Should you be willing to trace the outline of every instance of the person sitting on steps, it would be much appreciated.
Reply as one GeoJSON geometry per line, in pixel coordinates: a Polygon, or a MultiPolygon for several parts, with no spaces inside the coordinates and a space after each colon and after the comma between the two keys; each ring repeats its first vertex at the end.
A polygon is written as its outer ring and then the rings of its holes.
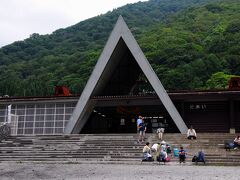
{"type": "Polygon", "coordinates": [[[234,140],[233,144],[234,142],[234,149],[238,149],[240,146],[240,136],[238,135],[234,140]]]}
{"type": "Polygon", "coordinates": [[[197,135],[195,129],[194,130],[192,126],[191,125],[187,132],[187,137],[189,140],[194,139],[198,138],[197,137],[197,135]]]}
{"type": "Polygon", "coordinates": [[[151,151],[149,147],[149,142],[146,142],[146,143],[143,149],[143,157],[144,157],[143,161],[152,161],[152,157],[151,153],[150,155],[151,151]]]}
{"type": "Polygon", "coordinates": [[[156,162],[158,156],[159,156],[161,148],[161,147],[160,143],[157,143],[153,144],[151,148],[151,152],[153,153],[153,158],[156,162]]]}
{"type": "Polygon", "coordinates": [[[179,152],[178,151],[179,157],[179,161],[180,165],[182,162],[185,163],[186,156],[186,152],[181,145],[179,152]]]}
{"type": "Polygon", "coordinates": [[[159,161],[161,161],[165,163],[165,162],[169,162],[170,160],[168,157],[168,155],[166,151],[167,151],[167,149],[166,142],[164,141],[161,142],[161,147],[159,156],[158,160],[159,158],[159,161]]]}

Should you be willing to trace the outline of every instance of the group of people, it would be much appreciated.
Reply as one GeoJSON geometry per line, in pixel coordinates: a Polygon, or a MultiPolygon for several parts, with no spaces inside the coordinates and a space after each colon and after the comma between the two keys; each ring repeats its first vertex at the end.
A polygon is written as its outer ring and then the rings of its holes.
{"type": "MultiPolygon", "coordinates": [[[[137,130],[139,134],[138,143],[143,143],[145,138],[147,128],[143,118],[142,116],[138,116],[137,123],[137,130]]],[[[191,125],[187,132],[187,137],[189,140],[194,139],[194,141],[197,137],[197,135],[195,129],[194,130],[192,126],[191,125]]],[[[159,141],[160,140],[163,140],[163,136],[165,129],[161,127],[159,128],[158,128],[156,132],[158,136],[159,141]]]]}
{"type": "MultiPolygon", "coordinates": [[[[143,161],[155,161],[164,162],[169,162],[172,155],[172,150],[169,144],[168,144],[164,141],[160,142],[162,143],[156,143],[151,146],[151,148],[150,149],[150,144],[148,141],[145,145],[143,149],[143,161]]],[[[186,156],[186,152],[183,148],[182,146],[181,146],[178,152],[179,161],[180,163],[185,162],[186,156]]]]}
{"type": "MultiPolygon", "coordinates": [[[[156,132],[159,140],[163,141],[162,142],[153,144],[151,148],[149,146],[149,142],[146,143],[143,149],[143,152],[144,160],[151,161],[161,161],[165,162],[170,160],[169,155],[170,153],[171,155],[171,147],[164,141],[163,140],[163,136],[165,129],[161,127],[159,128],[158,128],[156,132]]],[[[142,116],[139,116],[137,120],[137,130],[139,134],[138,141],[138,143],[142,143],[144,142],[146,133],[147,127],[142,116]]],[[[195,129],[191,126],[190,127],[187,132],[187,139],[192,140],[196,140],[197,138],[197,134],[195,129]]],[[[182,146],[181,146],[177,153],[177,154],[179,158],[179,162],[185,162],[186,156],[186,152],[183,148],[182,146]]],[[[236,149],[240,148],[240,136],[238,135],[234,140],[233,145],[234,143],[234,149],[236,149]]],[[[203,160],[201,158],[205,156],[202,156],[203,152],[200,151],[196,157],[195,155],[192,161],[194,160],[203,162],[205,162],[204,157],[203,160]]]]}
{"type": "MultiPolygon", "coordinates": [[[[156,132],[159,140],[162,140],[161,143],[156,143],[151,146],[151,148],[150,149],[150,144],[148,141],[143,148],[143,154],[144,160],[149,161],[161,161],[165,162],[170,161],[169,155],[171,155],[171,147],[164,141],[163,140],[163,136],[165,129],[161,127],[159,128],[158,128],[156,132]]],[[[138,141],[138,143],[143,143],[145,138],[147,128],[146,125],[142,116],[138,116],[137,123],[137,130],[139,134],[138,141]]],[[[195,129],[194,130],[192,126],[188,129],[187,134],[187,139],[196,139],[197,137],[197,135],[195,129]]],[[[185,162],[186,156],[186,152],[183,148],[182,146],[181,146],[178,152],[179,162],[185,162]]]]}
{"type": "Polygon", "coordinates": [[[166,162],[170,160],[169,156],[171,153],[171,147],[164,141],[160,142],[162,143],[154,143],[151,147],[151,148],[149,147],[150,143],[148,141],[145,145],[143,149],[143,154],[144,160],[151,161],[161,161],[166,162]]]}

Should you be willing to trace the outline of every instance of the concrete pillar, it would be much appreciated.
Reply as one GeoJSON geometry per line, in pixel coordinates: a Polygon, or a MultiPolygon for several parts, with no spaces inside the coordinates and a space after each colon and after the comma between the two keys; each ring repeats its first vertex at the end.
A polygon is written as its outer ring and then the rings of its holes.
{"type": "Polygon", "coordinates": [[[231,134],[235,134],[235,117],[234,108],[235,110],[234,102],[231,98],[229,101],[229,121],[230,119],[229,124],[230,129],[229,132],[231,134]]]}

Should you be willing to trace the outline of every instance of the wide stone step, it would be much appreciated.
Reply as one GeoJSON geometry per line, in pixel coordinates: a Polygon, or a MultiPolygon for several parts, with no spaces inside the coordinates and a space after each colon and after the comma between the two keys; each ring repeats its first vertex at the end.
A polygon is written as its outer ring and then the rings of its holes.
{"type": "MultiPolygon", "coordinates": [[[[109,162],[113,163],[117,162],[126,163],[127,161],[133,163],[140,163],[142,156],[142,149],[145,144],[135,144],[138,138],[137,134],[79,134],[81,135],[57,136],[16,136],[11,137],[7,140],[0,143],[0,161],[32,161],[63,161],[61,162],[75,161],[79,163],[87,161],[96,162],[100,161],[103,162],[109,162]]],[[[240,161],[238,157],[240,155],[239,151],[225,151],[224,146],[224,140],[231,140],[236,136],[231,134],[211,133],[199,133],[196,141],[191,141],[186,139],[186,135],[176,134],[164,134],[164,140],[172,146],[179,148],[182,144],[188,153],[187,159],[187,163],[191,163],[192,156],[202,149],[205,153],[208,164],[214,164],[220,165],[225,163],[229,165],[229,161],[236,165],[240,161]]],[[[146,141],[152,143],[159,142],[155,133],[148,133],[146,141]]],[[[171,163],[178,163],[178,158],[171,158],[171,163]]]]}

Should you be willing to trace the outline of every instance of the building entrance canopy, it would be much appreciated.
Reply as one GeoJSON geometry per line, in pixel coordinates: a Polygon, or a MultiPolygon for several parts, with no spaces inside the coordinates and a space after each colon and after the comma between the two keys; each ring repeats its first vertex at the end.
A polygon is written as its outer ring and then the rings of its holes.
{"type": "Polygon", "coordinates": [[[142,73],[163,104],[172,119],[181,133],[187,133],[187,127],[168,95],[160,81],[147,60],[126,24],[121,16],[120,16],[107,42],[101,55],[98,60],[96,65],[84,89],[74,111],[72,116],[65,129],[65,134],[75,133],[79,133],[87,122],[96,105],[96,102],[91,100],[91,97],[95,96],[118,95],[126,95],[134,93],[134,87],[137,81],[141,79],[142,73]]]}

